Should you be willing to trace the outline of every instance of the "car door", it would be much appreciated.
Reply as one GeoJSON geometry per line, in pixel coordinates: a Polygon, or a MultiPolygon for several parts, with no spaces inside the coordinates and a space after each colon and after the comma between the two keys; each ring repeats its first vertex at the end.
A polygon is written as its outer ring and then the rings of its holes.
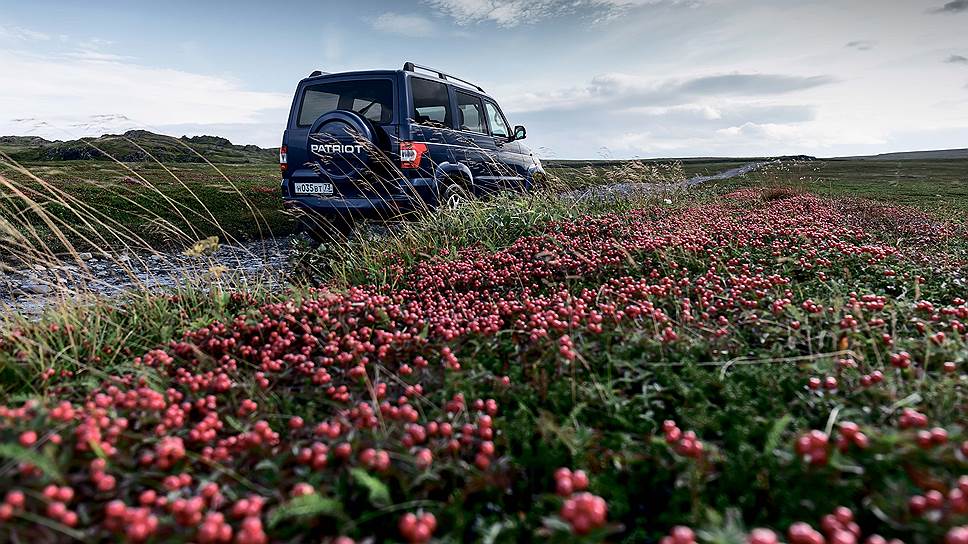
{"type": "Polygon", "coordinates": [[[470,168],[474,181],[474,190],[479,193],[489,193],[500,189],[502,185],[499,172],[496,167],[499,163],[495,141],[488,131],[485,119],[485,112],[482,98],[474,93],[455,88],[456,120],[455,126],[456,130],[457,144],[464,158],[463,162],[470,168]]]}
{"type": "Polygon", "coordinates": [[[530,164],[530,156],[525,153],[520,143],[511,140],[512,133],[511,129],[499,107],[492,99],[484,98],[485,113],[490,134],[495,147],[496,157],[495,173],[502,188],[517,190],[524,188],[530,164]]]}

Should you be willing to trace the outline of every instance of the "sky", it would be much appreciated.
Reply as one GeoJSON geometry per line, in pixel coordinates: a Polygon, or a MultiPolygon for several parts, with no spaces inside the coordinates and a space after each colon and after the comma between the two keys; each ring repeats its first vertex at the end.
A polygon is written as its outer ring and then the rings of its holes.
{"type": "Polygon", "coordinates": [[[141,128],[176,136],[207,134],[224,136],[236,143],[278,147],[297,82],[314,70],[397,69],[407,60],[429,65],[480,84],[501,104],[510,122],[528,127],[528,145],[545,158],[628,158],[784,155],[846,156],[895,151],[968,147],[968,0],[384,0],[256,2],[245,1],[0,1],[0,135],[36,135],[58,140],[141,128]]]}

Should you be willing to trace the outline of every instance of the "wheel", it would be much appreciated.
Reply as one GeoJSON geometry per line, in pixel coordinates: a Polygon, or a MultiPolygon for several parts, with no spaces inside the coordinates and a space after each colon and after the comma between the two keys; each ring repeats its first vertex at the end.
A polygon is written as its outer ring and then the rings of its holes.
{"type": "Polygon", "coordinates": [[[440,201],[441,207],[450,210],[457,210],[466,204],[472,197],[471,193],[462,185],[454,180],[448,180],[441,194],[440,201]]]}

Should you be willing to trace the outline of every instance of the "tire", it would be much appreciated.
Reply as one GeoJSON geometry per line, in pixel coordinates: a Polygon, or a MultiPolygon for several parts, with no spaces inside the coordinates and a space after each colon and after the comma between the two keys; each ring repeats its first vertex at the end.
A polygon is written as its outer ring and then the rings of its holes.
{"type": "Polygon", "coordinates": [[[473,198],[472,193],[465,188],[465,186],[452,179],[448,179],[445,183],[444,187],[440,194],[439,207],[450,210],[458,210],[473,198]]]}

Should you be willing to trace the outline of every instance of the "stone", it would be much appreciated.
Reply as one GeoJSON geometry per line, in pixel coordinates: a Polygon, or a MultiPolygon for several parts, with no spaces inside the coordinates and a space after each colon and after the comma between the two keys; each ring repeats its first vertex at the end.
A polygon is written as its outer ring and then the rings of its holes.
{"type": "Polygon", "coordinates": [[[41,295],[50,293],[51,289],[49,285],[41,283],[33,282],[28,282],[21,285],[21,290],[29,294],[41,295]]]}

